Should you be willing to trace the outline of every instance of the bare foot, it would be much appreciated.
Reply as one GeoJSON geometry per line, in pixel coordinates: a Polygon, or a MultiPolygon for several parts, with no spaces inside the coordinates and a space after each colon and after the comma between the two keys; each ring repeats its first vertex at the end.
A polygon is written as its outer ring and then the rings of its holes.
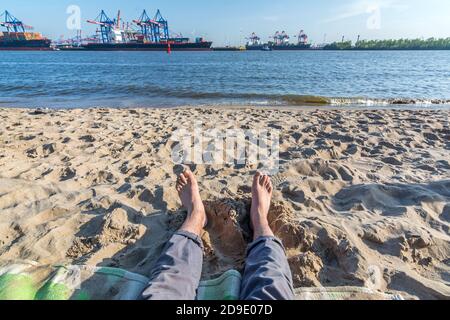
{"type": "Polygon", "coordinates": [[[257,172],[254,177],[253,181],[252,192],[251,219],[251,222],[254,233],[254,241],[260,237],[265,236],[274,236],[268,222],[268,215],[270,207],[273,190],[272,182],[269,176],[263,175],[259,172],[257,172]]]}
{"type": "Polygon", "coordinates": [[[205,226],[206,222],[206,218],[205,209],[202,201],[200,196],[198,184],[196,179],[194,175],[190,170],[187,170],[178,177],[176,188],[182,203],[185,208],[188,212],[186,220],[180,230],[189,232],[200,236],[202,231],[205,226]]]}

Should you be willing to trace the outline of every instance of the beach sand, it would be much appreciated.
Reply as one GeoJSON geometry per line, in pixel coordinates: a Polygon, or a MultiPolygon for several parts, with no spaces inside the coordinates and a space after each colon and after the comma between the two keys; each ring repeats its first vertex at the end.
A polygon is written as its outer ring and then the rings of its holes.
{"type": "MultiPolygon", "coordinates": [[[[47,110],[42,113],[24,109],[0,109],[0,260],[30,260],[45,264],[71,263],[119,267],[148,276],[165,243],[183,220],[184,214],[174,187],[177,169],[171,159],[174,142],[169,139],[176,129],[189,128],[194,121],[203,121],[205,128],[274,129],[280,132],[280,172],[273,176],[275,191],[270,215],[271,225],[286,247],[296,287],[362,286],[385,292],[401,293],[405,298],[450,299],[450,140],[449,111],[415,110],[294,110],[242,108],[179,108],[175,109],[115,109],[47,110]]],[[[203,278],[208,279],[230,268],[242,269],[246,247],[251,237],[248,222],[252,177],[258,166],[250,165],[191,165],[198,179],[210,222],[209,231],[204,233],[205,253],[203,278]]]]}

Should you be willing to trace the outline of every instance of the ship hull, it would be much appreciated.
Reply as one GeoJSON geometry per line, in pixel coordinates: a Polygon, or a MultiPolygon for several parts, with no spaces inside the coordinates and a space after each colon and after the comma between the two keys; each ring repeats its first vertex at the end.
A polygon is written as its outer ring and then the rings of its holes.
{"type": "Polygon", "coordinates": [[[47,51],[52,50],[51,46],[51,41],[46,39],[44,40],[26,40],[4,41],[0,41],[0,51],[47,51]]]}
{"type": "Polygon", "coordinates": [[[246,50],[253,51],[259,51],[263,50],[264,46],[265,45],[247,45],[246,48],[246,50]]]}
{"type": "Polygon", "coordinates": [[[260,45],[246,46],[246,49],[252,51],[269,51],[273,50],[282,51],[292,51],[305,50],[309,50],[311,49],[311,45],[307,44],[308,45],[260,45]]]}
{"type": "MultiPolygon", "coordinates": [[[[94,51],[167,51],[169,47],[168,44],[162,43],[116,43],[112,44],[106,43],[107,44],[99,43],[90,43],[83,46],[83,50],[94,51]]],[[[170,44],[170,51],[211,51],[212,42],[201,42],[199,43],[176,43],[170,44]]]]}
{"type": "Polygon", "coordinates": [[[212,51],[221,51],[226,52],[233,51],[231,52],[241,51],[245,51],[245,49],[236,47],[215,47],[217,48],[212,48],[212,51]]]}
{"type": "Polygon", "coordinates": [[[271,50],[284,51],[294,51],[305,50],[309,50],[311,49],[311,45],[275,45],[271,47],[273,49],[271,50]]]}

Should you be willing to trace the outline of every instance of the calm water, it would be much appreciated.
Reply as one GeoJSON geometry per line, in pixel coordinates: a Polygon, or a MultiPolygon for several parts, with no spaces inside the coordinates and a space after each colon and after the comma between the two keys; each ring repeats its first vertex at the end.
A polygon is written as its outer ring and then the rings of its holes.
{"type": "MultiPolygon", "coordinates": [[[[405,98],[414,99],[425,105],[431,99],[450,99],[450,51],[417,52],[309,52],[176,52],[171,54],[144,52],[0,52],[0,106],[53,107],[79,107],[102,106],[121,107],[220,104],[242,104],[263,105],[267,104],[298,105],[312,102],[327,101],[333,104],[352,104],[371,105],[390,104],[389,99],[405,98]],[[342,99],[318,99],[304,96],[310,96],[342,99]]],[[[449,103],[440,107],[449,107],[449,103]]]]}

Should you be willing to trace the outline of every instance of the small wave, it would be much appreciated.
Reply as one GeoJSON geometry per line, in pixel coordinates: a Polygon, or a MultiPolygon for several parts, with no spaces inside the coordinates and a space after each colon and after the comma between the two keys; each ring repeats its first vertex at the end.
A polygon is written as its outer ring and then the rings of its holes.
{"type": "Polygon", "coordinates": [[[427,99],[405,98],[395,98],[381,99],[377,98],[373,99],[369,98],[330,98],[330,105],[351,105],[374,106],[378,106],[401,105],[446,105],[450,104],[450,99],[427,99]]]}
{"type": "Polygon", "coordinates": [[[289,95],[285,96],[280,96],[278,100],[280,100],[290,105],[307,106],[311,105],[312,106],[328,105],[333,106],[364,106],[368,107],[373,106],[418,105],[450,105],[450,99],[427,99],[405,98],[389,98],[385,99],[377,98],[347,97],[329,97],[305,95],[289,95]]]}
{"type": "Polygon", "coordinates": [[[23,99],[50,99],[67,101],[67,99],[76,100],[117,100],[130,99],[134,101],[141,101],[145,104],[150,99],[160,102],[175,100],[179,103],[213,103],[250,105],[299,106],[359,106],[366,107],[410,105],[422,106],[443,105],[450,105],[450,99],[389,98],[345,97],[330,97],[315,95],[277,94],[216,91],[211,92],[205,91],[198,91],[193,88],[181,88],[160,86],[156,84],[143,84],[129,83],[110,86],[98,85],[87,82],[76,85],[54,86],[45,83],[25,84],[0,84],[0,97],[5,98],[9,97],[23,99]]]}

